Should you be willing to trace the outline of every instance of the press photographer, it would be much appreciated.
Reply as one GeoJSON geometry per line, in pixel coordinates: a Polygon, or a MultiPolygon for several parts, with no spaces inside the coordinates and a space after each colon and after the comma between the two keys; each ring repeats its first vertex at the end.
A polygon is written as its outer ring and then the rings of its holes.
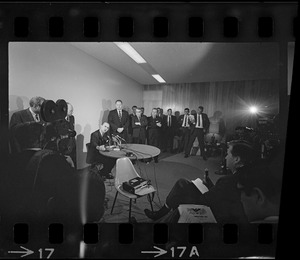
{"type": "Polygon", "coordinates": [[[46,100],[42,97],[36,96],[37,97],[32,97],[29,102],[29,107],[26,109],[21,110],[16,112],[12,114],[10,121],[10,147],[11,153],[16,153],[21,151],[22,150],[19,143],[18,142],[15,137],[15,131],[16,127],[32,122],[40,122],[42,123],[40,116],[40,112],[42,104],[46,100]]]}
{"type": "Polygon", "coordinates": [[[64,115],[65,101],[60,101],[55,103],[46,99],[41,108],[41,115],[45,122],[28,122],[20,124],[14,128],[15,137],[22,149],[19,153],[11,154],[5,163],[4,170],[0,177],[0,219],[7,224],[7,228],[12,230],[12,227],[15,223],[24,222],[29,224],[31,228],[37,227],[47,230],[50,223],[60,223],[64,225],[66,240],[66,244],[77,250],[78,246],[71,241],[72,237],[77,236],[81,231],[81,225],[90,222],[100,222],[104,212],[105,185],[101,179],[93,174],[85,171],[76,171],[67,161],[63,152],[67,150],[68,146],[66,140],[75,134],[66,127],[65,121],[61,119],[64,115]]]}

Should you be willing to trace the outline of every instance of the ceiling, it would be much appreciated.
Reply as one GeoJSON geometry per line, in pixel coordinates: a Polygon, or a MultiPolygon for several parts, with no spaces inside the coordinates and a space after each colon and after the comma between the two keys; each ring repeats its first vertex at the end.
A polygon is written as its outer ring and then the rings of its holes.
{"type": "Polygon", "coordinates": [[[130,78],[143,85],[160,84],[150,74],[159,74],[168,83],[183,83],[204,82],[222,80],[228,80],[251,79],[267,78],[277,76],[278,52],[276,44],[270,43],[202,43],[198,42],[192,43],[160,43],[156,42],[138,43],[130,43],[135,50],[148,62],[145,64],[138,64],[120,49],[113,42],[84,42],[80,43],[69,43],[73,46],[80,49],[86,53],[130,78]]]}
{"type": "Polygon", "coordinates": [[[212,47],[208,44],[190,43],[189,44],[181,43],[130,43],[135,50],[147,61],[147,64],[138,64],[134,61],[113,43],[99,43],[88,42],[84,43],[71,43],[71,44],[125,75],[143,85],[152,84],[159,84],[150,74],[159,74],[164,78],[167,83],[178,83],[199,82],[197,74],[191,73],[194,69],[195,66],[207,52],[212,47]]]}

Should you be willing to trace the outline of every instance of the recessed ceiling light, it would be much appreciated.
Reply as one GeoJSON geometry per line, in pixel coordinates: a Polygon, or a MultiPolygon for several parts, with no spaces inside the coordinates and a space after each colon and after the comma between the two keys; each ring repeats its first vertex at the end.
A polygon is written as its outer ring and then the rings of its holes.
{"type": "Polygon", "coordinates": [[[139,64],[143,63],[147,63],[146,62],[141,56],[129,43],[125,42],[115,42],[116,45],[130,57],[137,63],[139,64]]]}
{"type": "Polygon", "coordinates": [[[166,81],[158,74],[152,74],[152,75],[158,82],[162,83],[166,83],[166,81]]]}

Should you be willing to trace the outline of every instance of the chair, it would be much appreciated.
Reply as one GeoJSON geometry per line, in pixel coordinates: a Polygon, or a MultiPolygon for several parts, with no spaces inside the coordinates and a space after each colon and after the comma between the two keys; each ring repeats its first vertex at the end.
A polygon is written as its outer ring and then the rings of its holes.
{"type": "Polygon", "coordinates": [[[111,212],[112,215],[113,211],[118,194],[120,193],[124,196],[128,198],[129,198],[129,223],[131,219],[131,214],[132,200],[137,200],[135,199],[145,196],[146,194],[150,203],[151,209],[153,212],[153,207],[150,194],[154,193],[156,191],[152,185],[149,186],[147,193],[141,196],[130,193],[123,190],[122,186],[123,182],[125,182],[137,177],[141,177],[140,176],[136,171],[131,161],[128,157],[125,157],[117,159],[116,164],[116,170],[115,183],[116,193],[112,207],[111,212]]]}

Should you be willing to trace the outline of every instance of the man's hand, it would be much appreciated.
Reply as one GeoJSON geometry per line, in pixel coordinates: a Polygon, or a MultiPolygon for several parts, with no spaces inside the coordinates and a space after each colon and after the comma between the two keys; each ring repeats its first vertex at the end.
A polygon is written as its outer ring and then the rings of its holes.
{"type": "Polygon", "coordinates": [[[156,126],[161,127],[162,126],[160,122],[155,124],[158,125],[156,126]]]}
{"type": "Polygon", "coordinates": [[[105,145],[100,145],[102,146],[96,146],[96,149],[100,151],[105,151],[106,149],[105,150],[105,145]]]}
{"type": "Polygon", "coordinates": [[[117,131],[119,133],[123,132],[124,128],[118,128],[117,131]]]}

